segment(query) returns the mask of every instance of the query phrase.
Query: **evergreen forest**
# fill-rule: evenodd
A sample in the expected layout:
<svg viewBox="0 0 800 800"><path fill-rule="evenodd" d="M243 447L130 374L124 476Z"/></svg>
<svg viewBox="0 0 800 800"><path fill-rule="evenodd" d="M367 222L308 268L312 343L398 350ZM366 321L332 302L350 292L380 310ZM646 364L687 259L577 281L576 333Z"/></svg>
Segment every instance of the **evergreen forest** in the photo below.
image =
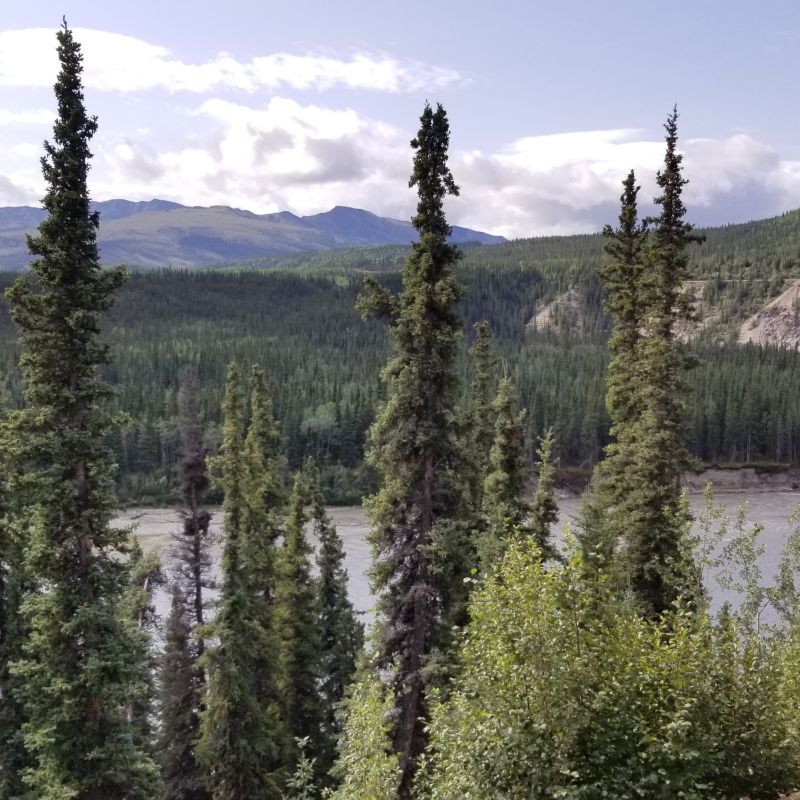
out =
<svg viewBox="0 0 800 800"><path fill-rule="evenodd" d="M644 199L633 170L621 184L619 214L597 235L459 247L451 242L445 202L463 191L449 166L450 122L442 104L425 104L409 152L409 184L417 193L413 244L230 265L217 270L128 272L100 263L96 237L102 221L90 205L91 144L99 123L84 106L82 47L65 21L58 33L57 117L42 159L47 217L29 239L30 270L3 276L5 307L0 323L3 406L0 434L0 800L673 800L778 800L800 790L800 519L793 520L773 581L759 572L758 525L726 518L708 488L706 512L694 520L682 484L686 472L710 463L778 469L800 460L800 365L797 351L736 343L742 323L800 275L799 215L703 232L688 222L677 106L666 117L657 197ZM363 500L369 520L375 607L366 627L348 596L344 546L325 505ZM143 550L132 531L111 522L122 503L174 503L181 520L161 557ZM556 482L567 468L588 478L578 520L562 539L557 530ZM710 574L719 570L740 600L712 612ZM222 505L221 539L211 537L211 509ZM170 612L159 618L154 600L166 591Z"/></svg>

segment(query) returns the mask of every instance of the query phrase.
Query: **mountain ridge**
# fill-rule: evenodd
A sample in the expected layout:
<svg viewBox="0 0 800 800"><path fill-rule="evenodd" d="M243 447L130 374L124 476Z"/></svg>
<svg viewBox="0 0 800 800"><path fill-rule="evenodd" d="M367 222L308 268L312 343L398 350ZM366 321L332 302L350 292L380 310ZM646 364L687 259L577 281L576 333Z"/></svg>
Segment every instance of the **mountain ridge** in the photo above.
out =
<svg viewBox="0 0 800 800"><path fill-rule="evenodd" d="M92 208L100 213L101 223L98 239L102 263L121 263L134 267L207 267L240 259L267 257L381 244L408 244L417 237L410 222L383 217L362 209L338 205L326 212L302 217L286 211L260 215L248 210L222 206L188 206L156 198L148 201L111 200L93 203ZM24 234L32 232L46 216L45 209L29 206L0 207L0 269L12 270L24 267L29 261ZM507 241L502 237L454 225L452 241L496 244Z"/></svg>

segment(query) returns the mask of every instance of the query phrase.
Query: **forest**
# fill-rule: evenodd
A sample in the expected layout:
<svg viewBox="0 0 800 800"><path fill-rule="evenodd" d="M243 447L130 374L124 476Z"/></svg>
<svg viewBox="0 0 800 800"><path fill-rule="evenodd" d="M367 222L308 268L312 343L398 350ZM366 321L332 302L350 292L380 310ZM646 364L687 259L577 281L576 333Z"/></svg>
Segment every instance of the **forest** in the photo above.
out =
<svg viewBox="0 0 800 800"><path fill-rule="evenodd" d="M378 373L389 352L386 333L373 322L362 320L354 307L365 273L380 271L386 286L399 287L398 262L407 257L407 248L393 246L323 254L290 267L284 258L275 269L167 270L132 272L120 291L104 335L111 346L112 362L103 375L116 388L115 410L126 419L112 434L120 499L133 505L173 502L178 439L177 391L180 368L191 363L201 378L200 397L208 446L214 453L220 442L220 410L226 366L232 360L265 368L292 468L311 455L319 462L327 503L352 504L374 486L375 476L363 462L366 435L384 391ZM603 397L610 320L603 310L604 292L596 271L603 251L599 235L468 247L456 271L467 292L458 309L466 321L458 361L464 387L473 380L466 352L474 339L474 323L488 320L497 355L522 395L528 442L550 427L555 430L554 456L560 466L588 475L609 440L609 421ZM720 320L715 328L703 329L692 347L699 364L691 373L689 449L701 464L787 464L800 462L800 358L793 349L737 345L731 334L793 278L800 277L800 248L790 234L798 229L796 211L762 231L767 223L721 229L703 231L708 238L692 265L692 277L706 281L704 313ZM0 362L5 404L17 406L23 401L15 329L5 309L0 318ZM529 323L541 309L572 288L577 305L556 308L551 327L539 331ZM6 288L16 276L0 272L0 287Z"/></svg>
<svg viewBox="0 0 800 800"><path fill-rule="evenodd" d="M799 431L796 351L737 346L728 328L794 277L793 244L779 234L797 218L702 232L687 221L677 107L668 112L653 215L645 216L634 171L622 181L619 214L599 235L461 249L450 241L445 199L462 192L449 166L450 121L442 104L425 104L410 149L410 185L418 194L411 248L380 250L377 270L342 263L270 268L134 273L100 264L89 183L90 145L99 123L84 107L82 48L65 22L58 34L57 118L42 161L47 217L29 239L30 271L6 278L1 370L5 376L0 451L0 800L598 800L602 799L777 800L800 790L800 526L796 514L773 581L759 572L758 525L726 518L708 489L706 511L695 527L681 476L708 461L796 461ZM324 503L363 495L369 517L375 607L367 629L348 599L343 545ZM180 509L181 521L164 553L144 552L132 531L111 524L121 501L167 499ZM557 470L562 463L592 472L578 518L563 542L555 536ZM739 600L712 613L710 575L719 571ZM538 311L567 292L578 298L544 327L527 324ZM222 502L222 537L212 541L210 505ZM704 302L720 309L715 327L699 325ZM153 599L160 590L170 595L170 613L160 620Z"/></svg>

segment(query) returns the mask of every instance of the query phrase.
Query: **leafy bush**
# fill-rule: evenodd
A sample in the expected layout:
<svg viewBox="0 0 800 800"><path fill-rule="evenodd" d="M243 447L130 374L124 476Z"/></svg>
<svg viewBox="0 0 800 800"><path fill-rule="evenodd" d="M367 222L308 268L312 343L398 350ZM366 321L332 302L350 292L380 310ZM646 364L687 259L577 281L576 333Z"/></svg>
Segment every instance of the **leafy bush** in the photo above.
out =
<svg viewBox="0 0 800 800"><path fill-rule="evenodd" d="M514 800L614 798L690 799L731 798L774 798L800 784L800 734L797 723L800 698L798 635L763 642L742 631L730 617L714 626L706 614L677 609L656 622L639 618L632 608L606 590L602 581L588 585L577 561L548 573L541 565L534 546L517 543L472 601L472 621L461 653L462 671L447 699L435 704L421 795L431 800Z"/></svg>

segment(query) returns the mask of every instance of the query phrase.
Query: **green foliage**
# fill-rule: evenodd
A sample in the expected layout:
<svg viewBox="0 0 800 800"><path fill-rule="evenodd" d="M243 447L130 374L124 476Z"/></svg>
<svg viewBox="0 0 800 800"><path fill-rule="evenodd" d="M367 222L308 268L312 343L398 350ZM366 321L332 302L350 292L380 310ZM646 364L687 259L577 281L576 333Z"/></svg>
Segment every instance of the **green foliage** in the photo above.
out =
<svg viewBox="0 0 800 800"><path fill-rule="evenodd" d="M247 498L248 480L244 436L244 399L240 368L234 363L229 368L224 410L225 423L219 465L225 498L223 531L222 582L216 615L209 633L218 643L205 651L202 661L208 675L208 687L201 719L201 736L198 746L199 761L208 771L208 781L214 800L249 800L255 796L267 800L280 798L280 769L282 765L284 740L280 723L280 709L264 695L265 677L262 667L263 659L272 655L272 633L250 591L250 565L247 559Z"/></svg>
<svg viewBox="0 0 800 800"><path fill-rule="evenodd" d="M155 761L156 755L153 723L155 716L156 695L155 680L157 665L157 658L153 642L158 633L158 618L155 607L155 593L164 586L165 578L159 556L155 553L144 553L138 539L134 539L130 547L128 567L129 573L129 583L121 604L123 620L131 629L131 640L139 655L137 662L140 666L140 672L128 699L127 718L132 723L137 745Z"/></svg>
<svg viewBox="0 0 800 800"><path fill-rule="evenodd" d="M357 797L366 800L396 800L401 778L398 755L392 751L390 717L395 701L369 665L362 664L358 677L345 704L346 723L334 774L340 784L329 800L352 800Z"/></svg>
<svg viewBox="0 0 800 800"><path fill-rule="evenodd" d="M205 774L197 764L196 748L199 730L200 695L204 677L198 668L197 644L192 635L194 620L193 610L178 586L173 586L171 609L166 621L160 675L160 726L158 746L164 786L163 800L208 800L210 795L205 786Z"/></svg>
<svg viewBox="0 0 800 800"><path fill-rule="evenodd" d="M524 411L517 411L519 403L510 380L504 377L500 382L497 396L491 407L492 417L495 421L494 428L494 438L489 457L490 470L486 475L483 494L483 509L487 524L486 532L480 537L478 548L483 572L488 571L495 562L501 558L505 548L514 536L529 534L527 523L531 508L525 497L529 478L523 427Z"/></svg>
<svg viewBox="0 0 800 800"><path fill-rule="evenodd" d="M374 557L373 584L379 596L381 665L391 669L394 694L393 740L401 770L400 797L408 798L416 763L424 743L426 663L437 640L443 610L456 605L463 592L463 576L453 572L450 558L464 553L464 542L454 535L453 520L461 506L461 485L455 472L461 461L457 424L458 381L456 371L457 344L461 334L461 322L455 306L462 293L453 271L461 253L446 241L450 231L442 206L445 195L459 193L446 162L450 128L444 108L425 106L418 135L412 142L415 153L410 185L418 187L419 199L413 223L419 235L402 273L403 291L389 303L387 293L368 283L361 309L382 314L390 307L392 354L383 372L388 394L371 431L369 459L381 477L381 489L369 500Z"/></svg>
<svg viewBox="0 0 800 800"><path fill-rule="evenodd" d="M558 552L551 540L552 527L558 521L559 511L554 492L555 469L552 459L552 452L554 440L552 429L548 429L540 440L537 452L537 487L531 504L530 533L545 560L558 557Z"/></svg>
<svg viewBox="0 0 800 800"><path fill-rule="evenodd" d="M281 660L280 690L288 733L296 740L307 740L310 753L315 756L323 749L321 725L323 713L319 695L321 644L318 622L316 588L311 573L311 548L306 537L305 526L308 519L305 508L308 492L304 475L296 474L291 495L280 554L276 598L277 626L280 644Z"/></svg>
<svg viewBox="0 0 800 800"><path fill-rule="evenodd" d="M36 498L25 511L26 573L31 586L21 606L29 629L22 658L11 667L18 680L18 698L25 707L24 743L34 761L24 777L29 790L40 800L152 797L157 771L129 711L146 667L140 637L121 611L121 599L128 582L128 567L119 556L127 548L128 532L109 525L115 505L110 454L104 441L112 429L106 406L109 390L97 372L106 361L106 348L98 338L101 315L110 308L124 272L100 269L97 256L97 216L90 213L86 179L90 160L89 142L97 127L96 119L87 115L83 102L81 50L67 27L57 33L61 68L55 88L58 111L52 143L46 143L42 165L47 191L42 203L49 215L27 244L35 259L28 274L17 279L7 293L12 316L18 326L22 353L19 367L25 380L25 407L13 417L13 457L21 473L27 472L25 496Z"/></svg>
<svg viewBox="0 0 800 800"><path fill-rule="evenodd" d="M316 787L315 772L316 760L308 757L306 750L308 742L304 739L297 742L297 748L300 754L295 771L286 781L287 792L283 796L283 800L315 800L319 795Z"/></svg>
<svg viewBox="0 0 800 800"><path fill-rule="evenodd" d="M658 620L645 619L601 583L584 584L579 561L546 572L534 542L515 542L471 603L471 623L462 651L462 671L448 697L434 708L422 796L431 799L648 797L653 798L773 798L797 785L800 775L800 736L788 710L796 706L796 680L786 668L797 646L779 639L762 648L730 620L716 629L705 615L678 608Z"/></svg>
<svg viewBox="0 0 800 800"><path fill-rule="evenodd" d="M348 577L344 562L345 555L342 541L325 509L319 487L319 478L315 468L310 467L305 471L313 494L311 517L313 524L313 532L317 542L316 622L319 646L319 676L318 697L322 712L322 733L319 750L316 760L322 773L327 775L335 759L337 741L342 729L338 710L355 672L357 658L363 647L363 625L358 621L347 591Z"/></svg>
<svg viewBox="0 0 800 800"><path fill-rule="evenodd" d="M662 193L655 200L662 213L640 224L637 211L638 188L633 171L624 180L618 229L603 231L609 240L606 250L613 260L600 271L608 296L606 307L614 323L609 345L613 355L607 378L607 408L612 421L612 437L585 510L582 537L583 550L596 565L608 569L616 547L620 545L618 574L637 597L645 614L661 614L694 585L684 557L689 515L681 495L681 477L691 462L685 446L688 385L684 373L691 364L678 337L679 325L690 320L693 306L684 286L690 275L687 245L702 240L684 220L682 158L677 149L677 110L668 117L664 167L656 178Z"/></svg>
<svg viewBox="0 0 800 800"><path fill-rule="evenodd" d="M467 478L470 503L473 510L479 513L483 504L484 481L489 470L491 448L494 440L494 427L492 413L492 405L496 391L496 378L494 372L494 355L492 351L492 338L488 322L484 320L473 325L476 333L474 342L469 351L472 369L471 392L467 424L467 441L464 448L467 461L463 470L468 471Z"/></svg>
<svg viewBox="0 0 800 800"><path fill-rule="evenodd" d="M205 676L198 663L205 650L205 592L214 586L210 550L210 512L204 506L209 487L198 400L198 384L193 370L187 368L182 375L178 400L180 431L179 485L181 500L182 529L174 534L171 554L172 604L167 623L160 675L161 679L160 707L161 725L159 747L164 785L164 800L208 800L210 795L205 787L205 776L197 762L196 753Z"/></svg>

